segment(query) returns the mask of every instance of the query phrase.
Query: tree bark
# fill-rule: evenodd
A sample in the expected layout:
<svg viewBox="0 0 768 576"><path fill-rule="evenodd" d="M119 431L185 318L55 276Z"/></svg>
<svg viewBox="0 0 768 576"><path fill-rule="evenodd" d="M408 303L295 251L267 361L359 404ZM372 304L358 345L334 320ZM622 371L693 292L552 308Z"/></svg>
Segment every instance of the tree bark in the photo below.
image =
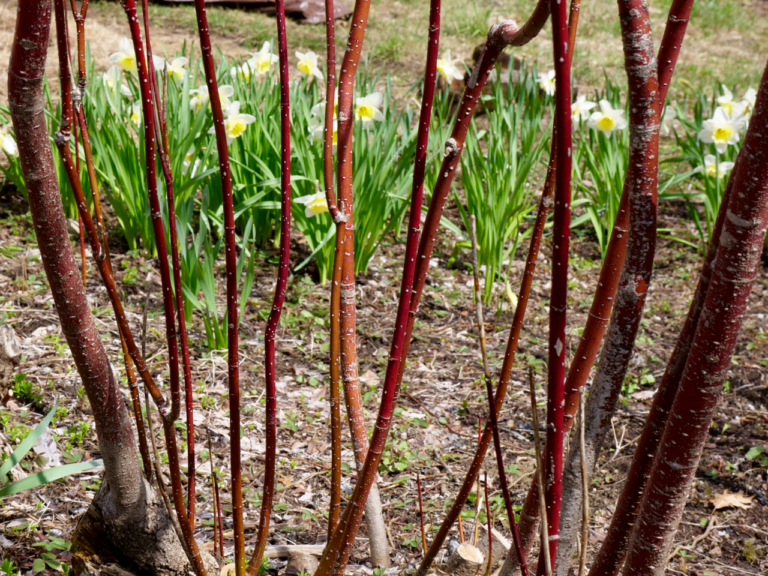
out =
<svg viewBox="0 0 768 576"><path fill-rule="evenodd" d="M582 518L582 489L581 460L585 459L591 476L606 438L632 354L651 278L656 241L659 116L657 110L658 92L658 74L646 0L618 0L629 90L630 118L630 144L627 186L629 205L629 232L626 255L617 293L614 311L587 404L585 421L586 431L585 453L581 453L578 442L572 444L564 473L563 508L561 520L559 553L555 563L557 576L567 576Z"/></svg>
<svg viewBox="0 0 768 576"><path fill-rule="evenodd" d="M43 263L63 331L82 381L92 409L105 470L101 489L94 503L107 528L107 536L117 548L123 550L139 571L160 574L182 574L189 568L186 557L167 517L157 503L149 485L144 482L130 416L111 369L110 363L97 331L70 243L45 118L43 99L43 79L51 22L51 0L24 0L19 2L15 34L8 77L9 108L19 146L19 157L26 184L32 219Z"/></svg>
<svg viewBox="0 0 768 576"><path fill-rule="evenodd" d="M760 261L768 220L768 69L767 66L758 93L755 107L740 155L726 214L712 271L712 276L677 394L666 424L631 539L623 574L627 576L659 576L664 573L669 552L687 500L689 490L699 462L725 378L729 370L738 335Z"/></svg>

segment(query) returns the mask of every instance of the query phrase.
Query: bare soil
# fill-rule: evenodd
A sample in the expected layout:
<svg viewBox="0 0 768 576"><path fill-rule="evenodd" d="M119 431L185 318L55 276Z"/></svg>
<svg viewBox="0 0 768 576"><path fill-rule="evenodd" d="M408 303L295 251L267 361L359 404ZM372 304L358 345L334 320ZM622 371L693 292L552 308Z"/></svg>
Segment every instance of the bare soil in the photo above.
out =
<svg viewBox="0 0 768 576"><path fill-rule="evenodd" d="M397 566L411 566L420 558L415 473L423 478L427 529L435 529L456 491L475 446L478 419L487 415L471 292L471 273L466 260L445 267L454 244L447 238L438 247L418 322L402 397L381 474L382 499ZM714 517L717 526L692 550L677 556L670 565L675 572L702 574L762 574L768 567L768 474L760 459L745 460L748 449L768 444L765 389L768 384L768 336L764 333L768 308L768 269L762 268L758 277L729 379L728 392L723 396L677 540L684 547L705 531L701 520ZM324 541L329 468L327 330L328 286L316 285L310 273L292 277L278 344L279 435L278 494L272 543L316 543ZM74 425L90 421L88 404L79 392L80 382L59 329L23 202L5 192L0 232L0 288L4 296L0 306L22 342L23 360L18 370L37 386L42 397L35 406L5 394L0 414L9 416L0 441L7 453L12 426L33 426L58 397L68 412L54 423L55 451L88 458L99 456L92 427L78 445ZM670 240L661 240L645 316L626 392L614 422L614 438L603 452L590 496L594 513L589 527L592 552L604 537L655 387L686 313L700 261L694 250ZM98 470L4 499L0 513L0 547L26 571L42 550L32 545L56 534L66 539L97 491ZM514 497L521 504L534 470L531 417L526 379L529 364L535 368L542 401L549 287L548 252L545 248L534 286L508 400L500 421ZM274 280L274 255L268 251L260 265L241 330L246 513L247 530L253 535L257 521L263 462L263 332ZM401 240L388 237L358 284L358 343L369 424L374 420L396 304L399 264L404 250ZM198 318L192 327L198 450L205 448L204 428L210 429L214 443L214 466L220 470L223 502L228 503L226 362L223 353L205 351ZM163 374L165 357L158 274L153 263L120 252L120 242L113 242L115 267L121 280L130 320L137 334L145 299L149 295L148 355L155 371ZM579 233L574 240L569 323L572 349L584 320L599 266L599 251L589 234ZM124 377L119 357L119 343L107 299L93 268L89 266L88 292L117 372ZM498 370L514 309L499 290L499 298L486 314L492 370ZM210 463L200 457L196 464L199 478L198 537L212 547ZM712 510L714 497L728 491L749 497L745 508ZM661 226L683 230L685 213L673 206L664 206ZM495 516L503 516L495 466L487 464ZM363 533L351 561L365 567L367 548ZM523 263L520 253L512 264L511 285L517 286ZM343 454L346 463L354 465L349 445ZM351 488L352 468L347 468L344 485ZM26 462L25 472L38 470L37 464Z"/></svg>

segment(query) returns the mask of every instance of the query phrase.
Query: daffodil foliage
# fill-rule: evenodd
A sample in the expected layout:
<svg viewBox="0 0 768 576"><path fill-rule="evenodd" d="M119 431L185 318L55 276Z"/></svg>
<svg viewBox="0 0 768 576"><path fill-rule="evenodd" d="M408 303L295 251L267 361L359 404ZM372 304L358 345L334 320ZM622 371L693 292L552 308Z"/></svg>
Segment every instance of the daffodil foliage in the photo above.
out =
<svg viewBox="0 0 768 576"><path fill-rule="evenodd" d="M509 262L530 227L536 185L542 174L542 156L548 152L554 90L553 73L523 66L512 82L495 82L483 98L484 117L472 122L454 194L462 225L443 219L454 240L452 259L469 250L469 216L477 218L480 264L485 272L484 299L505 294ZM198 58L189 51L167 60L154 56L153 63L159 81L167 83L170 156L182 236L187 316L198 308L204 317L210 347L226 345L215 303L215 267L222 230L222 204L209 95ZM276 239L279 226L280 107L273 46L265 41L258 50L236 62L220 59L217 72L233 178L238 233L244 256L241 272L246 274L260 250ZM409 193L418 117L410 105L410 93L395 99L388 78L372 77L364 67L356 84L353 139L354 157L355 270L366 271L385 235L401 233ZM141 176L145 162L135 56L131 43L122 39L107 62L88 61L89 84L83 101L92 143L96 173L130 249L156 255L147 196ZM661 200L685 200L702 241L707 239L714 223L725 183L754 105L755 89L734 90L720 85L693 102L669 102L662 119ZM616 216L628 162L627 102L620 86L607 77L604 90L593 93L577 92L571 102L574 131L574 227L587 226L604 254ZM296 50L297 79L291 83L293 160L292 165L294 225L304 246L296 270L314 261L318 281L327 281L332 269L334 228L322 189L324 118L324 62L315 52ZM431 190L455 109L449 86L465 77L463 54L446 50L437 63L443 89L436 92L425 188ZM5 179L25 192L16 146L6 109L0 107L0 145L6 162L0 163ZM68 184L61 185L66 214L75 219L77 212ZM58 127L59 110L46 89L52 135ZM702 243L676 232L673 238L699 247ZM67 182L56 154L60 182ZM86 186L85 162L81 162L81 180ZM499 69L498 79L510 73Z"/></svg>

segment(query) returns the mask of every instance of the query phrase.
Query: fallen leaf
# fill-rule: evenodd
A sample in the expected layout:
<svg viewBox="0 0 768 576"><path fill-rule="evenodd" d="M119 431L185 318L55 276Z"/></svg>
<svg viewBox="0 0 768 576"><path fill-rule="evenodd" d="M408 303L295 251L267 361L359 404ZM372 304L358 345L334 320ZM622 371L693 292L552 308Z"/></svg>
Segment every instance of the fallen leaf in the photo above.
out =
<svg viewBox="0 0 768 576"><path fill-rule="evenodd" d="M369 386L375 386L379 384L381 380L379 376L374 372L368 369L364 374L359 377L359 381Z"/></svg>
<svg viewBox="0 0 768 576"><path fill-rule="evenodd" d="M236 567L234 563L230 564L228 564L224 566L221 570L221 576L233 576L236 572Z"/></svg>
<svg viewBox="0 0 768 576"><path fill-rule="evenodd" d="M716 494L713 499L713 503L715 510L726 508L735 508L748 509L751 505L754 496L745 496L743 491L736 493L732 493L726 490L724 493Z"/></svg>

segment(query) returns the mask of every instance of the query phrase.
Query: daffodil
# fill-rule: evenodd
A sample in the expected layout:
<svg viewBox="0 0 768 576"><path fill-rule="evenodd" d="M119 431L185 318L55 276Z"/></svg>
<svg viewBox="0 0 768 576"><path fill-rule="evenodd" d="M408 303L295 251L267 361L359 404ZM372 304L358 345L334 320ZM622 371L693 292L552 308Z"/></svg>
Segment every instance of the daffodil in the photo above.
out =
<svg viewBox="0 0 768 576"><path fill-rule="evenodd" d="M312 194L293 199L296 203L305 205L305 215L308 219L323 213L328 212L328 206L326 197L324 192L319 191Z"/></svg>
<svg viewBox="0 0 768 576"><path fill-rule="evenodd" d="M308 51L304 53L298 51L294 52L298 60L297 68L305 77L313 76L320 80L323 80L323 74L318 66L318 55L312 51Z"/></svg>
<svg viewBox="0 0 768 576"><path fill-rule="evenodd" d="M665 107L663 113L662 112L660 131L666 135L670 135L673 121L677 119L677 113L674 109L669 107Z"/></svg>
<svg viewBox="0 0 768 576"><path fill-rule="evenodd" d="M231 78L234 80L240 80L246 82L250 81L252 71L249 61L239 66L232 67L230 71Z"/></svg>
<svg viewBox="0 0 768 576"><path fill-rule="evenodd" d="M310 110L311 116L314 117L325 118L326 101L324 100L312 106ZM334 110L333 119L337 118L338 112L338 87L335 91L334 104Z"/></svg>
<svg viewBox="0 0 768 576"><path fill-rule="evenodd" d="M722 87L723 95L719 96L716 100L719 106L724 109L724 110L728 116L735 117L744 114L745 104L742 102L735 101L733 94L724 84Z"/></svg>
<svg viewBox="0 0 768 576"><path fill-rule="evenodd" d="M444 53L443 58L438 58L437 63L437 71L441 74L445 81L449 84L454 80L462 80L464 76L463 72L460 66L463 62L459 59L455 59L451 58L451 51L449 50Z"/></svg>
<svg viewBox="0 0 768 576"><path fill-rule="evenodd" d="M240 101L234 101L226 108L225 113L224 125L228 144L231 144L235 139L240 137L245 131L248 125L255 122L256 118L250 114L240 113ZM209 131L210 135L215 133L215 127L212 126Z"/></svg>
<svg viewBox="0 0 768 576"><path fill-rule="evenodd" d="M142 111L141 106L138 102L132 104L130 108L130 112L129 119L137 128L141 126L142 116Z"/></svg>
<svg viewBox="0 0 768 576"><path fill-rule="evenodd" d="M383 95L379 92L374 92L366 96L358 98L355 102L355 119L361 121L364 126L370 126L373 121L381 121L385 118L380 108L383 103Z"/></svg>
<svg viewBox="0 0 768 576"><path fill-rule="evenodd" d="M201 163L201 159L195 157L197 151L194 146L190 146L185 155L182 163L183 165L183 171L186 175L186 173L190 172L189 176L193 177L197 171Z"/></svg>
<svg viewBox="0 0 768 576"><path fill-rule="evenodd" d="M120 71L117 66L113 65L107 71L102 74L102 84L114 95L118 86L119 86L121 95L128 97L133 96L128 86L122 84Z"/></svg>
<svg viewBox="0 0 768 576"><path fill-rule="evenodd" d="M590 128L598 130L607 136L611 135L613 131L620 131L627 127L627 122L624 116L624 110L613 109L609 101L604 99L599 102L600 110L592 113L586 125Z"/></svg>
<svg viewBox="0 0 768 576"><path fill-rule="evenodd" d="M210 97L207 85L201 85L196 89L189 90L192 97L190 100L190 107L196 112L198 112L209 105L210 101ZM230 105L230 99L234 94L234 88L230 85L223 85L218 86L219 98L223 111Z"/></svg>
<svg viewBox="0 0 768 576"><path fill-rule="evenodd" d="M589 116L589 111L593 109L596 105L596 103L586 100L586 96L580 95L572 105L572 120L577 123L588 120Z"/></svg>
<svg viewBox="0 0 768 576"><path fill-rule="evenodd" d="M741 102L744 107L743 113L746 115L751 115L755 105L756 101L757 92L753 87L749 87L745 93L743 97Z"/></svg>
<svg viewBox="0 0 768 576"><path fill-rule="evenodd" d="M125 37L120 40L118 47L118 51L109 56L110 61L118 65L122 70L136 72L137 70L137 62L135 52L131 40Z"/></svg>
<svg viewBox="0 0 768 576"><path fill-rule="evenodd" d="M543 91L549 96L554 96L555 90L555 75L556 75L554 70L551 70L546 73L539 73L537 82L542 91Z"/></svg>
<svg viewBox="0 0 768 576"><path fill-rule="evenodd" d="M257 52L252 54L252 57L245 62L249 65L251 71L259 78L265 76L270 70L272 65L278 62L278 57L271 52L271 46L270 42L264 42L261 49Z"/></svg>
<svg viewBox="0 0 768 576"><path fill-rule="evenodd" d="M10 133L10 126L0 126L0 146L3 150L8 156L18 156L18 149L17 144L14 138Z"/></svg>
<svg viewBox="0 0 768 576"><path fill-rule="evenodd" d="M184 57L178 57L168 63L167 68L168 76L174 78L179 81L182 81L186 73L186 67L190 61Z"/></svg>
<svg viewBox="0 0 768 576"><path fill-rule="evenodd" d="M316 143L323 143L324 141L325 126L324 117L311 116L309 120L308 129L310 135ZM332 136L332 142L333 150L335 153L338 137L338 122L334 118L332 128L333 131Z"/></svg>
<svg viewBox="0 0 768 576"><path fill-rule="evenodd" d="M702 129L698 134L698 139L705 143L713 143L717 151L722 154L726 151L728 145L735 144L739 141L739 130L745 125L746 119L742 114L734 117L726 113L724 107L717 107L712 118L704 121Z"/></svg>
<svg viewBox="0 0 768 576"><path fill-rule="evenodd" d="M704 166L699 166L694 169L694 173L704 173L709 177L723 178L734 167L734 163L729 161L721 162L718 164L716 157L711 154L707 154L704 158Z"/></svg>
<svg viewBox="0 0 768 576"><path fill-rule="evenodd" d="M137 72L137 60L134 48L130 39L123 37L120 41L118 47L118 51L109 56L110 61L119 66L124 71ZM153 65L156 72L163 70L165 63L164 59L157 56L153 56Z"/></svg>

